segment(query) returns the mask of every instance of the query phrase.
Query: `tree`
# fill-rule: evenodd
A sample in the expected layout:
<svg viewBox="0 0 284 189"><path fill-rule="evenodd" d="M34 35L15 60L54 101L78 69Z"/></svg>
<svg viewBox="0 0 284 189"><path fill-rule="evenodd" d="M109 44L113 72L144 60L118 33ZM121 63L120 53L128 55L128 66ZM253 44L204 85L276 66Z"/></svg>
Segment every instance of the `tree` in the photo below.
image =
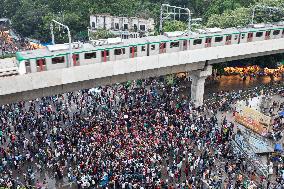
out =
<svg viewBox="0 0 284 189"><path fill-rule="evenodd" d="M163 31L166 32L182 31L188 30L187 29L188 27L186 26L188 25L183 22L179 21L167 21L163 23Z"/></svg>
<svg viewBox="0 0 284 189"><path fill-rule="evenodd" d="M90 37L93 39L105 39L114 37L114 35L109 31L104 29L100 29L95 32L92 32L90 33Z"/></svg>
<svg viewBox="0 0 284 189"><path fill-rule="evenodd" d="M209 17L207 24L207 27L216 27L225 28L241 26L246 26L250 21L250 9L246 8L238 8L232 11L227 11L220 15L215 14Z"/></svg>

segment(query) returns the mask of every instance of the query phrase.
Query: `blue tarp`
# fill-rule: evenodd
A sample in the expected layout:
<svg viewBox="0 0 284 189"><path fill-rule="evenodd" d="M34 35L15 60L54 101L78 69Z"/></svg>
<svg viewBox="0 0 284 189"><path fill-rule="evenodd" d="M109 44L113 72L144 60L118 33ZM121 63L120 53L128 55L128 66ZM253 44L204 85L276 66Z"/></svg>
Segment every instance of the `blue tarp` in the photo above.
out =
<svg viewBox="0 0 284 189"><path fill-rule="evenodd" d="M52 45L52 42L47 42L45 43L41 43L42 46Z"/></svg>
<svg viewBox="0 0 284 189"><path fill-rule="evenodd" d="M279 111L279 116L284 116L284 111L280 112Z"/></svg>
<svg viewBox="0 0 284 189"><path fill-rule="evenodd" d="M101 179L100 186L103 187L107 186L109 182L109 178L108 175L106 175Z"/></svg>
<svg viewBox="0 0 284 189"><path fill-rule="evenodd" d="M282 147L281 144L275 144L275 146L274 150L277 151L282 151Z"/></svg>

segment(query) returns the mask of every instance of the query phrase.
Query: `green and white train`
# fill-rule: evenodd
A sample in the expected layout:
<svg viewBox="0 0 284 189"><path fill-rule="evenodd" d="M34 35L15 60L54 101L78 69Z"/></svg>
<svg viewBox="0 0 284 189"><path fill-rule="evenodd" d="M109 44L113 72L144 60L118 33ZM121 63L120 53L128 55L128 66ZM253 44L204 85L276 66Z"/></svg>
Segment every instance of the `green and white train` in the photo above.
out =
<svg viewBox="0 0 284 189"><path fill-rule="evenodd" d="M103 63L110 61L135 58L146 56L152 56L164 53L172 53L182 51L187 51L204 48L209 48L218 46L233 45L258 41L270 40L282 38L284 37L284 25L283 21L278 23L268 24L259 24L251 25L245 28L230 28L226 29L212 28L197 31L190 34L178 31L176 32L167 32L162 35L139 38L124 39L118 38L113 38L102 40L91 41L87 43L83 43L77 42L72 44L72 53L70 53L70 49L68 44L60 44L50 45L40 49L27 51L17 52L16 57L20 74L25 74L37 72L64 68L72 66L81 66L90 64ZM72 56L72 60L67 59Z"/></svg>

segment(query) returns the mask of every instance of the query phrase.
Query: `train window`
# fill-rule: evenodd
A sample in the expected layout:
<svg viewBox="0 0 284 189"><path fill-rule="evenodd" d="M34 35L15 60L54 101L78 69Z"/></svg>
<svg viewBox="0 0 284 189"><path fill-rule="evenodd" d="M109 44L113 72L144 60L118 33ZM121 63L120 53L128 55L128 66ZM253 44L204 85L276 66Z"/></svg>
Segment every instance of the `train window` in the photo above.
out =
<svg viewBox="0 0 284 189"><path fill-rule="evenodd" d="M257 32L256 35L256 37L262 37L263 36L263 32Z"/></svg>
<svg viewBox="0 0 284 189"><path fill-rule="evenodd" d="M280 34L280 30L274 30L273 33L273 35L279 35Z"/></svg>
<svg viewBox="0 0 284 189"><path fill-rule="evenodd" d="M121 48L123 49L116 49L114 50L114 54L117 55L125 54L125 48Z"/></svg>
<svg viewBox="0 0 284 189"><path fill-rule="evenodd" d="M193 45L203 44L202 43L202 39L195 39L193 43Z"/></svg>
<svg viewBox="0 0 284 189"><path fill-rule="evenodd" d="M122 54L122 50L120 49L115 49L114 52L115 55L121 55Z"/></svg>
<svg viewBox="0 0 284 189"><path fill-rule="evenodd" d="M177 47L179 47L179 42L171 42L170 44L170 48Z"/></svg>
<svg viewBox="0 0 284 189"><path fill-rule="evenodd" d="M52 58L52 64L64 63L65 62L65 58L63 55L62 57L58 57Z"/></svg>
<svg viewBox="0 0 284 189"><path fill-rule="evenodd" d="M241 36L243 40L245 38L245 34L243 34Z"/></svg>
<svg viewBox="0 0 284 189"><path fill-rule="evenodd" d="M223 41L223 37L215 37L215 42L219 42Z"/></svg>
<svg viewBox="0 0 284 189"><path fill-rule="evenodd" d="M84 57L85 55L85 59L91 59L96 58L96 52L91 52L93 53L85 53Z"/></svg>
<svg viewBox="0 0 284 189"><path fill-rule="evenodd" d="M145 46L141 46L141 51L146 51L146 47Z"/></svg>
<svg viewBox="0 0 284 189"><path fill-rule="evenodd" d="M45 59L38 59L37 61L36 59L36 64L38 67L41 66L46 65L46 63ZM40 65L41 64L43 65Z"/></svg>
<svg viewBox="0 0 284 189"><path fill-rule="evenodd" d="M155 50L155 45L151 45L151 50Z"/></svg>

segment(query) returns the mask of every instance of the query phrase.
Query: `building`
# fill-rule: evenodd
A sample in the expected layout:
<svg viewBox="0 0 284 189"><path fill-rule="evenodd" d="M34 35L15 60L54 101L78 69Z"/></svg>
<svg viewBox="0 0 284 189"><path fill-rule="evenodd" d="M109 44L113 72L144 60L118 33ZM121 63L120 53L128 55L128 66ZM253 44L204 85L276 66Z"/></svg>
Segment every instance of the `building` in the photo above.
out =
<svg viewBox="0 0 284 189"><path fill-rule="evenodd" d="M90 30L91 32L95 32L99 29L104 29L108 30L116 36L118 36L122 38L123 39L133 38L137 38L154 34L155 23L153 18L146 19L142 18L132 17L123 17L113 16L106 14L99 14L95 15L91 15L90 18Z"/></svg>

